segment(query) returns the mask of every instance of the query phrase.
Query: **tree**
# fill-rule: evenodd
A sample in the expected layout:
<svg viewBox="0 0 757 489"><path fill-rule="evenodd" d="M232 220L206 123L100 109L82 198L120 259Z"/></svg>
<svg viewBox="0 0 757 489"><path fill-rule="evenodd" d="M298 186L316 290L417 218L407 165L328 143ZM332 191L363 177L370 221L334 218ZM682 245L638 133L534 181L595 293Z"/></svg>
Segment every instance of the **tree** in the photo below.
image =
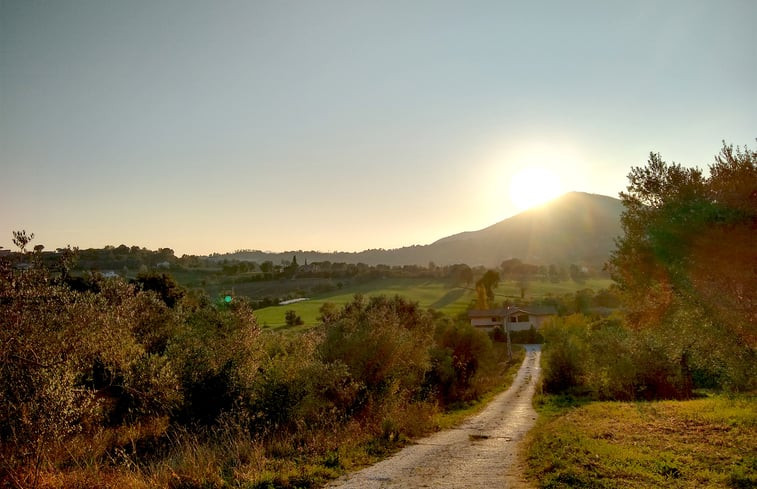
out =
<svg viewBox="0 0 757 489"><path fill-rule="evenodd" d="M142 290L156 292L158 295L168 307L174 307L177 303L184 295L185 291L176 281L171 275L165 273L153 272L142 272L137 275L135 282L139 285Z"/></svg>
<svg viewBox="0 0 757 489"><path fill-rule="evenodd" d="M478 283L476 285L476 308L480 310L484 310L489 308L489 304L487 296L487 290L482 284Z"/></svg>
<svg viewBox="0 0 757 489"><path fill-rule="evenodd" d="M720 362L731 382L748 384L754 376L757 341L757 275L754 268L757 256L757 153L725 144L706 177L700 169L665 163L659 154L651 154L646 166L631 168L627 191L620 194L625 209L621 217L623 233L607 267L623 295L630 324L637 329L656 329L666 336L670 355L680 361L682 370L689 370L688 362L700 357L702 364Z"/></svg>
<svg viewBox="0 0 757 489"><path fill-rule="evenodd" d="M450 271L450 276L452 277L460 283L467 285L470 285L473 281L473 272L469 265L463 264L456 264L449 267Z"/></svg>
<svg viewBox="0 0 757 489"><path fill-rule="evenodd" d="M491 302L494 300L494 288L496 288L499 283L500 279L499 273L493 270L487 270L484 275L480 278L476 284L477 288L481 285L485 290L488 301Z"/></svg>
<svg viewBox="0 0 757 489"><path fill-rule="evenodd" d="M287 310L285 314L285 321L287 326L295 326L304 324L304 322L300 316L293 310Z"/></svg>
<svg viewBox="0 0 757 489"><path fill-rule="evenodd" d="M571 264L569 268L570 278L575 282L579 284L585 284L586 274L579 266L575 264Z"/></svg>
<svg viewBox="0 0 757 489"><path fill-rule="evenodd" d="M519 274L516 280L518 287L520 291L520 295L521 299L524 299L526 290L530 287L531 279L528 274Z"/></svg>
<svg viewBox="0 0 757 489"><path fill-rule="evenodd" d="M34 233L27 234L25 230L19 231L13 231L13 235L12 242L19 248L22 253L26 253L26 247L34 238Z"/></svg>

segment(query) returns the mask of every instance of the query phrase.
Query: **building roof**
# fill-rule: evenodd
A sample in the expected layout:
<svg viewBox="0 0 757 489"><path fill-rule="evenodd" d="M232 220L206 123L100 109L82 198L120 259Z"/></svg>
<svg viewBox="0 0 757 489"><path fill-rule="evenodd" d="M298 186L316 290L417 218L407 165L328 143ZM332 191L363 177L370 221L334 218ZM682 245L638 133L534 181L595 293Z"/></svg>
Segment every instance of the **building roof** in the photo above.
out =
<svg viewBox="0 0 757 489"><path fill-rule="evenodd" d="M503 308L480 310L472 310L468 312L468 318L493 317L501 317L510 316L514 314L523 313L535 316L557 315L557 311L555 307L551 306L530 306L524 307L512 306L507 308Z"/></svg>

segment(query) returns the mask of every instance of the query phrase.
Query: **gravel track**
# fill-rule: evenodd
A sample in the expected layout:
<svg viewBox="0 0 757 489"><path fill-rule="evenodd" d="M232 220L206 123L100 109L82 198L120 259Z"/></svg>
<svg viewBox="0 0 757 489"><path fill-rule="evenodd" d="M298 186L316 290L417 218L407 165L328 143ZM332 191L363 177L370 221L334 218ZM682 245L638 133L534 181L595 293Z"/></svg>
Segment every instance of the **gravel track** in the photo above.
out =
<svg viewBox="0 0 757 489"><path fill-rule="evenodd" d="M536 414L532 406L532 399L539 374L540 345L526 345L526 356L510 388L492 400L482 412L470 418L455 428L442 431L418 441L385 460L359 471L342 477L329 484L328 488L376 489L392 488L462 488L471 489L510 488L523 489L532 487L525 480L517 455L519 442L535 422Z"/></svg>

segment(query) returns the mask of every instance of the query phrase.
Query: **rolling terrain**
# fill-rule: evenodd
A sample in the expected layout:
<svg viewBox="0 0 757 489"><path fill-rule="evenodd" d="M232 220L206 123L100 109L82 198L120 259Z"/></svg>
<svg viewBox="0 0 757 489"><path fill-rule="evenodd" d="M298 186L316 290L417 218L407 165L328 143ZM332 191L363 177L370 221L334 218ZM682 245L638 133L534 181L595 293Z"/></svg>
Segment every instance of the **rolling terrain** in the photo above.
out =
<svg viewBox="0 0 757 489"><path fill-rule="evenodd" d="M300 250L277 253L258 251L245 251L213 256L217 259L235 259L262 262L268 260L278 263L282 260L290 260L294 254L301 261L315 262L322 261L353 263L364 263L370 265L425 265L432 261L439 265L448 265L460 263L493 267L510 258L518 258L526 262L540 265L573 263L600 266L608 259L610 251L614 248L614 239L621 234L620 217L622 206L620 200L606 196L576 192L570 192L542 206L525 211L481 230L460 233L440 239L428 245L418 245L389 250L375 249L352 253L345 252L327 253Z"/></svg>
<svg viewBox="0 0 757 489"><path fill-rule="evenodd" d="M319 310L322 305L328 302L340 305L350 302L355 294L362 294L368 297L382 295L391 296L398 295L419 303L421 307L432 308L450 316L455 316L466 311L468 307L475 298L475 292L471 286L462 286L441 280L417 278L387 278L346 286L342 289L315 296L309 300L286 305L271 306L256 310L255 315L261 326L277 329L285 327L285 315L287 310L292 310L304 320L303 330L318 323ZM555 283L534 281L526 293L526 300L532 300L549 295L558 296L575 292L581 289L601 290L608 287L611 283L610 279L589 279L583 284L570 281ZM495 297L498 302L507 299L519 301L519 288L513 281L502 281L495 290Z"/></svg>

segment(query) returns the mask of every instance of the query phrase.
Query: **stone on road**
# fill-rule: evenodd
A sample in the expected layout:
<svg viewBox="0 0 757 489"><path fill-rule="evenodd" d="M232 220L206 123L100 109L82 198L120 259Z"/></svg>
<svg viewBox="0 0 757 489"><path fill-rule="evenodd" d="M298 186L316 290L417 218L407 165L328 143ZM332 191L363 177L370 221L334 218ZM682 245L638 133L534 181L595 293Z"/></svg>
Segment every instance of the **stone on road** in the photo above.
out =
<svg viewBox="0 0 757 489"><path fill-rule="evenodd" d="M456 428L442 431L410 445L386 460L336 480L326 487L333 488L376 489L382 488L468 488L472 489L507 488L528 488L518 458L518 443L535 422L536 414L532 406L532 400L539 373L540 346L536 345L526 345L526 357L509 389L492 400L482 412L470 418Z"/></svg>

